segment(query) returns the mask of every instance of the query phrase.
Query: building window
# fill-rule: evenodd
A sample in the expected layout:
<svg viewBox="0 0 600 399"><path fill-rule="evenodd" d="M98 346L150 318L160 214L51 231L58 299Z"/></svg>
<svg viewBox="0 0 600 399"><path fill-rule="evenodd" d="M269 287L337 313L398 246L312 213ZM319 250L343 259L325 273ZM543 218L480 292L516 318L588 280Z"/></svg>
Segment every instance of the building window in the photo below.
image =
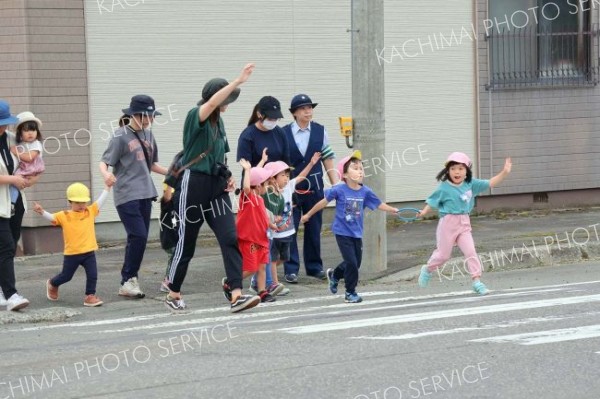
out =
<svg viewBox="0 0 600 399"><path fill-rule="evenodd" d="M485 36L488 43L490 80L487 89L554 86L581 86L597 84L598 70L597 57L592 57L592 49L597 47L597 37L590 24L591 12L600 3L596 0L489 0L489 18L484 21Z"/></svg>

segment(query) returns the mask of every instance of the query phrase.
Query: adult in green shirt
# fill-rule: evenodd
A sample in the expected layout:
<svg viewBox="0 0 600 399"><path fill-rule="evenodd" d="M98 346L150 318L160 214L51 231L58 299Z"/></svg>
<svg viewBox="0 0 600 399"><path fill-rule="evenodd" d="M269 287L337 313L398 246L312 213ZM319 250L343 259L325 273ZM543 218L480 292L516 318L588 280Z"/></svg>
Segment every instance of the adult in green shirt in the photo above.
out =
<svg viewBox="0 0 600 399"><path fill-rule="evenodd" d="M204 86L201 99L197 106L189 111L184 124L183 135L183 164L197 160L186 169L176 185L176 190L173 199L179 218L178 228L179 240L176 246L168 275L169 289L165 302L168 308L175 311L187 309L180 292L189 264L195 252L197 237L202 224L206 221L215 234L221 248L226 273L226 277L223 282L225 296L230 300L232 313L256 306L261 301L258 296L242 295L242 259L238 246L234 214L229 195L235 184L230 172L224 166L226 162L225 154L230 151L221 114L226 111L228 105L236 100L240 92L239 86L246 82L254 70L254 64L247 64L238 77L230 83L220 78L211 79Z"/></svg>

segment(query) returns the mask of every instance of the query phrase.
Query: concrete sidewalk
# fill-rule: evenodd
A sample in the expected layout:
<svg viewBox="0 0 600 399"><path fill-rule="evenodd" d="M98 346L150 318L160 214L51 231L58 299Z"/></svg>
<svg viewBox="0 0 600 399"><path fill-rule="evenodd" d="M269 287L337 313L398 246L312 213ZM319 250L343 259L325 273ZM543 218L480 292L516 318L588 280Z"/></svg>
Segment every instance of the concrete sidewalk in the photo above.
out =
<svg viewBox="0 0 600 399"><path fill-rule="evenodd" d="M600 207L556 210L501 212L471 218L476 246L486 272L495 272L519 268L535 267L600 259L600 240L598 232L600 221ZM84 270L79 270L72 281L61 288L61 302L51 303L46 299L44 285L46 280L60 271L62 263L62 254L30 256L17 258L15 265L19 292L32 302L27 311L31 317L8 317L7 312L1 312L0 323L23 321L55 320L68 317L80 310L85 282ZM437 219L405 223L390 219L388 231L388 270L373 276L361 272L362 283L368 280L388 283L414 280L418 274L420 265L425 264L435 247L435 234ZM224 274L220 251L212 234L201 237L182 290L185 295L205 295L216 298L221 289L219 283ZM122 301L117 294L124 248L121 242L102 247L97 254L99 271L98 294L106 303ZM152 242L148 247L140 275L140 284L149 299L162 300L157 289L165 271L167 255L161 250L157 242ZM341 259L334 236L328 231L324 231L322 241L322 255L325 268L337 266ZM301 269L298 285L290 286L295 292L313 291L322 292L324 282L305 275ZM444 273L453 277L467 275L460 252L455 248L455 257L444 266Z"/></svg>

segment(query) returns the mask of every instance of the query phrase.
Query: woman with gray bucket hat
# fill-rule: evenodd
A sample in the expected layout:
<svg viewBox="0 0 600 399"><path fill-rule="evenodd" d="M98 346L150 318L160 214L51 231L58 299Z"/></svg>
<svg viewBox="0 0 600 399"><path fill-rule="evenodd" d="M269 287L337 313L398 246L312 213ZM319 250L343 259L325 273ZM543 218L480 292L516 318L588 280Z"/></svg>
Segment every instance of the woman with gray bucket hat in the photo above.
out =
<svg viewBox="0 0 600 399"><path fill-rule="evenodd" d="M189 263L195 252L197 239L200 228L205 221L215 234L221 249L226 275L226 288L223 292L230 303L231 311L235 313L256 306L260 301L259 296L242 295L242 260L237 239L235 217L229 194L234 188L234 181L225 163L226 153L230 151L221 114L240 94L240 85L247 81L254 69L254 64L247 64L236 79L230 82L220 78L211 79L204 86L201 99L196 106L189 111L184 123L183 134L183 144L184 152L182 164L189 165L178 178L173 199L175 208L179 217L178 224L179 241L176 246L168 275L170 292L166 295L165 304L172 312L187 309L181 295L181 286L185 278Z"/></svg>
<svg viewBox="0 0 600 399"><path fill-rule="evenodd" d="M16 246L20 236L20 227L25 209L21 194L15 205L14 213L11 212L10 184L21 190L31 185L31 182L24 177L12 175L18 166L19 159L10 152L10 146L16 145L16 137L7 130L8 126L18 123L19 119L11 114L9 104L4 100L0 100L0 289L0 306L6 306L7 310L14 311L24 308L29 305L29 301L17 293L14 265L14 259L16 251Z"/></svg>
<svg viewBox="0 0 600 399"><path fill-rule="evenodd" d="M166 175L167 169L158 163L158 149L153 133L150 128L155 116L162 115L156 109L153 98L146 95L136 95L131 98L130 106L122 110L124 116L120 119L125 122L114 133L101 159L100 169L106 185L114 188L114 200L119 217L127 233L127 242L121 274L121 284L118 295L131 298L141 298L145 296L139 285L138 276L146 247L149 232L152 204L158 195L150 172ZM112 173L108 170L112 166Z"/></svg>

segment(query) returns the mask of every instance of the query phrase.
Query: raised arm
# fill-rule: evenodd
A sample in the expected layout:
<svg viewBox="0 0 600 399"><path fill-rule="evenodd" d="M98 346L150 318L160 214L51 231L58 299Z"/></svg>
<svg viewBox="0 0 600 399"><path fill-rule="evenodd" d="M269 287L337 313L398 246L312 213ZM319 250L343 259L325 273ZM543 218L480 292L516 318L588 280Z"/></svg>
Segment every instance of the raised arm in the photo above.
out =
<svg viewBox="0 0 600 399"><path fill-rule="evenodd" d="M319 152L315 152L311 158L311 160L307 165L296 177L296 184L297 184L306 179L308 174L316 164L320 161L321 153Z"/></svg>
<svg viewBox="0 0 600 399"><path fill-rule="evenodd" d="M98 208L100 209L106 200L111 189L111 187L107 185L106 184L104 189L96 201L97 205L98 203Z"/></svg>
<svg viewBox="0 0 600 399"><path fill-rule="evenodd" d="M241 159L239 162L243 169L244 169L243 178L242 188L244 192L246 195L250 194L251 190L250 181L250 177L251 163L244 159Z"/></svg>
<svg viewBox="0 0 600 399"><path fill-rule="evenodd" d="M257 165L259 167L263 167L266 162L267 162L268 158L267 152L267 148L265 147L263 150L261 160Z"/></svg>
<svg viewBox="0 0 600 399"><path fill-rule="evenodd" d="M512 169L512 162L510 157L506 158L504 166L502 171L498 174L490 179L490 187L495 187L503 181L510 173Z"/></svg>
<svg viewBox="0 0 600 399"><path fill-rule="evenodd" d="M200 122L204 122L216 108L220 106L229 96L234 90L248 80L253 71L255 66L253 63L248 63L243 69L239 76L212 96L208 101L199 107L199 118Z"/></svg>

